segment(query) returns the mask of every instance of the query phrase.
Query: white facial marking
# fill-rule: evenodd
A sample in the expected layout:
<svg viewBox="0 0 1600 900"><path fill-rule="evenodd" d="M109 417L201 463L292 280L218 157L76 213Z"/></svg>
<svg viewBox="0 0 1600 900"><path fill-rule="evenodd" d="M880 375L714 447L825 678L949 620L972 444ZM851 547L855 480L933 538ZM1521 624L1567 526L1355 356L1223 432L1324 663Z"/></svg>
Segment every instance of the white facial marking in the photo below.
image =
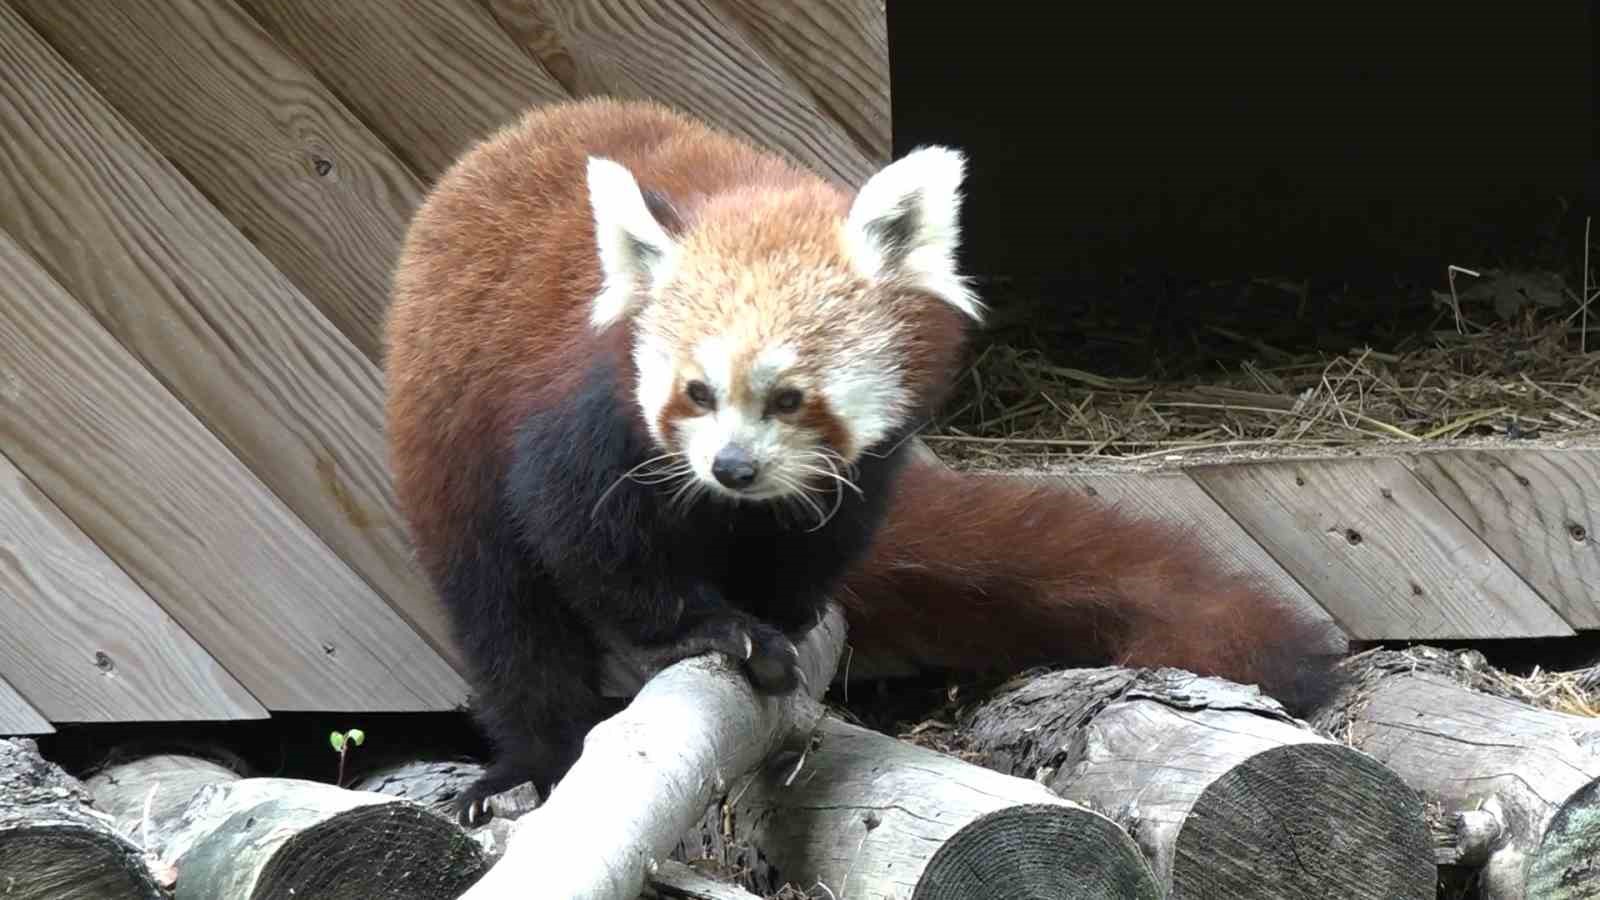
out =
<svg viewBox="0 0 1600 900"><path fill-rule="evenodd" d="M642 299L667 280L675 263L678 247L649 211L638 184L628 169L608 159L590 157L587 168L587 182L594 221L596 244L604 280L602 288L592 302L590 322L597 329L604 328L630 314Z"/></svg>
<svg viewBox="0 0 1600 900"><path fill-rule="evenodd" d="M633 353L636 371L636 398L653 439L660 445L665 445L667 436L660 431L660 416L675 388L675 372L670 348L662 338L640 331Z"/></svg>
<svg viewBox="0 0 1600 900"><path fill-rule="evenodd" d="M960 242L960 187L964 176L965 158L959 151L943 146L922 147L887 165L868 180L858 192L844 226L845 247L860 274L876 281L900 275L939 297L977 321L982 319L984 308L957 267L956 253Z"/></svg>

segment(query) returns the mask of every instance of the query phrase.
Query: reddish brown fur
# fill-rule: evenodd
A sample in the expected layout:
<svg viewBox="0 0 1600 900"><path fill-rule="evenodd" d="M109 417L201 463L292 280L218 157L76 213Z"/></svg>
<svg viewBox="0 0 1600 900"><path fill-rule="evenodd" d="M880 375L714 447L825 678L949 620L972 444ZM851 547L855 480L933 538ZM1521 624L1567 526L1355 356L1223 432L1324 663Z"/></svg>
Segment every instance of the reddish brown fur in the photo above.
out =
<svg viewBox="0 0 1600 900"><path fill-rule="evenodd" d="M1336 637L1326 622L1304 616L1252 577L1229 573L1179 529L1128 515L1081 491L1022 477L961 473L917 459L900 476L886 524L879 531L868 558L851 573L841 597L849 612L850 640L860 654L887 653L938 666L1012 671L1032 665L1070 663L1169 666L1255 684L1294 707L1314 705L1331 686L1326 670Z"/></svg>

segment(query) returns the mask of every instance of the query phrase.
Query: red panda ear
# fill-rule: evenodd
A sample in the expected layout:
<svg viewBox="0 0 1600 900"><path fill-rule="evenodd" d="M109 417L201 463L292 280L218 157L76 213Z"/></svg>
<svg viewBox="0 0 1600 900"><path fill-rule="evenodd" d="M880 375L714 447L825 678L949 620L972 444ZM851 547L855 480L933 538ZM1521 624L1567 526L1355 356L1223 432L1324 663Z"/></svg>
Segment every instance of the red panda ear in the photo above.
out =
<svg viewBox="0 0 1600 900"><path fill-rule="evenodd" d="M603 277L602 289L593 300L590 319L594 328L601 329L630 315L655 287L661 284L675 260L677 245L652 213L634 176L622 165L604 158L590 157L587 166L587 183L594 222L596 245Z"/></svg>
<svg viewBox="0 0 1600 900"><path fill-rule="evenodd" d="M905 279L936 295L973 318L981 320L984 308L957 269L959 238L960 188L965 169L965 156L957 150L937 146L921 147L878 171L859 189L845 224L845 241L851 259L861 273L870 279Z"/></svg>

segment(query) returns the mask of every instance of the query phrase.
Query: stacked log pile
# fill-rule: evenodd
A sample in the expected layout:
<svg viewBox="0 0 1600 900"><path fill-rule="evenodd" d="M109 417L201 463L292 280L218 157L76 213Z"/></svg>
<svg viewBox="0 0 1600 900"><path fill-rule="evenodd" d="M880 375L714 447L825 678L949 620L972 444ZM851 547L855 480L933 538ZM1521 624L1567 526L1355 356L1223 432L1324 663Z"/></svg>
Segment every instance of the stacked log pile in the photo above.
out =
<svg viewBox="0 0 1600 900"><path fill-rule="evenodd" d="M483 771L474 761L410 760L371 769L344 786L261 776L187 755L157 754L121 761L79 781L41 757L31 740L0 741L0 897L236 900L272 897L486 898L553 897L748 900L759 897L1310 898L1426 898L1436 896L1439 872L1470 872L1488 900L1600 897L1600 719L1542 709L1493 689L1473 655L1416 649L1367 653L1350 660L1354 683L1308 724L1249 687L1172 670L1074 669L1021 679L961 711L944 753L847 723L804 694L788 699L758 697L727 659L690 660L651 677L628 710L595 730L573 775L543 803L524 788L493 799L489 823L467 830L454 821L454 798ZM810 685L830 683L841 635L835 620L819 645L803 648Z"/></svg>

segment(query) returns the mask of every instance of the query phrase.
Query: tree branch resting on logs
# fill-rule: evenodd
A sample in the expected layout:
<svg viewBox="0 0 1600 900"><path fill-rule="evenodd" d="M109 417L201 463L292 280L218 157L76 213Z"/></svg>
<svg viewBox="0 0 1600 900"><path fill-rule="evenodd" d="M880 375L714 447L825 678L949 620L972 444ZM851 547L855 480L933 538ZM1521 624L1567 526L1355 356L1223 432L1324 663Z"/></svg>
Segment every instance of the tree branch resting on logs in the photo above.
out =
<svg viewBox="0 0 1600 900"><path fill-rule="evenodd" d="M1103 811L1131 832L1153 864L1158 879L1169 896L1288 900L1332 897L1379 900L1435 897L1435 872L1419 796L1370 757L1318 734L1254 688L1173 669L1092 668L1057 671L1028 680L969 709L961 720L961 748L999 771L1036 779L1058 794Z"/></svg>
<svg viewBox="0 0 1600 900"><path fill-rule="evenodd" d="M803 748L822 713L822 706L805 690L779 697L759 695L727 657L710 654L675 663L650 678L622 711L594 727L585 740L581 756L539 808L521 817L512 830L503 856L460 900L521 900L528 897L561 897L576 900L635 900L650 874L660 864L727 785L787 746ZM820 694L833 678L846 634L842 612L831 604L825 617L798 646L809 689Z"/></svg>
<svg viewBox="0 0 1600 900"><path fill-rule="evenodd" d="M1376 758L1426 797L1428 823L1440 865L1480 868L1479 893L1486 900L1555 900L1596 896L1595 885L1600 879L1600 719L1547 710L1468 686L1488 684L1488 666L1480 654L1414 646L1404 651L1372 650L1345 662L1355 682L1316 716L1317 725Z"/></svg>

